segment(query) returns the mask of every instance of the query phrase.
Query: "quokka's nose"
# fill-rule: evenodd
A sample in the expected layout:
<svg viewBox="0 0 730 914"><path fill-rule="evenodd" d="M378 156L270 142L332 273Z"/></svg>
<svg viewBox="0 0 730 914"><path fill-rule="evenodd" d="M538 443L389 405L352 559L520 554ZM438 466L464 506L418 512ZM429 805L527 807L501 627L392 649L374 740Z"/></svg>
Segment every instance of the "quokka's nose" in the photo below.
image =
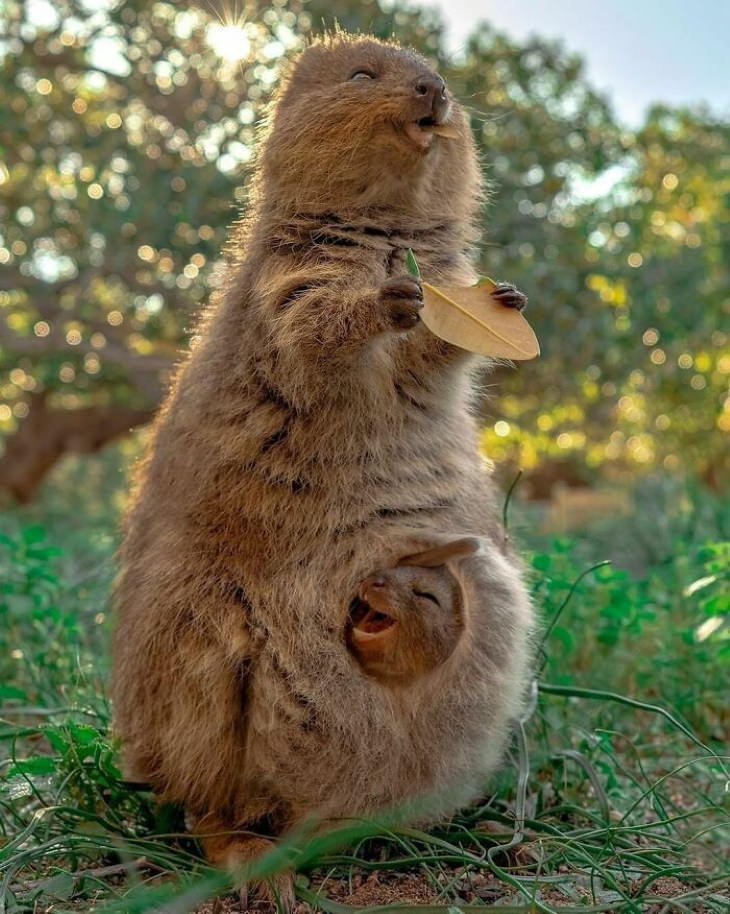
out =
<svg viewBox="0 0 730 914"><path fill-rule="evenodd" d="M431 111L435 117L445 108L448 102L445 83L443 79L436 74L428 74L419 77L414 86L415 94L420 97L424 98L429 105Z"/></svg>

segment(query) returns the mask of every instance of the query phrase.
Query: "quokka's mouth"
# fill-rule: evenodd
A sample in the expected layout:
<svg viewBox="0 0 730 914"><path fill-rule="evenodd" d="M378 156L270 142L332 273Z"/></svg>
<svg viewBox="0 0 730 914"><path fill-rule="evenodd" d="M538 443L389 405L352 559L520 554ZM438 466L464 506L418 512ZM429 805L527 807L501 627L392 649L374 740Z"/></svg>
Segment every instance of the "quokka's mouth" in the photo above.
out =
<svg viewBox="0 0 730 914"><path fill-rule="evenodd" d="M430 128L434 126L434 117L428 116L409 123L405 125L404 131L409 140L420 150L425 152L429 149L433 141L433 134Z"/></svg>
<svg viewBox="0 0 730 914"><path fill-rule="evenodd" d="M362 640L367 640L391 628L398 623L393 617L377 609L359 597L354 597L350 607L350 615L353 637Z"/></svg>
<svg viewBox="0 0 730 914"><path fill-rule="evenodd" d="M421 150L425 152L429 149L435 136L440 136L448 138L455 138L459 135L457 130L449 124L437 122L432 115L427 115L405 125L404 131L407 137Z"/></svg>

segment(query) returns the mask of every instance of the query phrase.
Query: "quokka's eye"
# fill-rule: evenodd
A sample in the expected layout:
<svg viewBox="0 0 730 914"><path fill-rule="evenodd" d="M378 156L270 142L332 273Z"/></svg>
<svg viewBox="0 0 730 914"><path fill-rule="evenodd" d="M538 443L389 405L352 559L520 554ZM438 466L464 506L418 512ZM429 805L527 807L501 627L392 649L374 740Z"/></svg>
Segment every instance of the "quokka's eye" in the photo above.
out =
<svg viewBox="0 0 730 914"><path fill-rule="evenodd" d="M361 69L353 73L350 79L353 80L370 80L375 79L375 75L371 72L367 70Z"/></svg>
<svg viewBox="0 0 730 914"><path fill-rule="evenodd" d="M440 607L440 604L437 598L432 594L428 592L424 592L413 588L413 592L415 596L425 599L429 600L435 604L435 605Z"/></svg>

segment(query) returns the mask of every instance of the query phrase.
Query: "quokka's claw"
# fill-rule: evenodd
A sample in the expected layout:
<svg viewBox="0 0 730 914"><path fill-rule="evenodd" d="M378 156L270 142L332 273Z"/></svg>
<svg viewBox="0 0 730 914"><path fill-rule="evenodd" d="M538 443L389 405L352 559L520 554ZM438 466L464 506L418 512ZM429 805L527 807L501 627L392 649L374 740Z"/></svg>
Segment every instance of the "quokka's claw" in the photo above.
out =
<svg viewBox="0 0 730 914"><path fill-rule="evenodd" d="M506 307L510 307L520 311L526 307L528 301L527 296L510 283L499 283L495 289L491 293L493 298L500 304Z"/></svg>

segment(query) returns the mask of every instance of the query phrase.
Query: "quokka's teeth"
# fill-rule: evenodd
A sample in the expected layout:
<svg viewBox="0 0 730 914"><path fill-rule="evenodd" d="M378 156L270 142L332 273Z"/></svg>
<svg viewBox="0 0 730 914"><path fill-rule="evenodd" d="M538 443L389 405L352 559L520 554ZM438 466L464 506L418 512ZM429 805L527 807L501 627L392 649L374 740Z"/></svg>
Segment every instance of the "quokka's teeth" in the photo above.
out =
<svg viewBox="0 0 730 914"><path fill-rule="evenodd" d="M442 137L455 139L459 137L459 132L454 126L446 124L436 125L425 128L431 132Z"/></svg>

